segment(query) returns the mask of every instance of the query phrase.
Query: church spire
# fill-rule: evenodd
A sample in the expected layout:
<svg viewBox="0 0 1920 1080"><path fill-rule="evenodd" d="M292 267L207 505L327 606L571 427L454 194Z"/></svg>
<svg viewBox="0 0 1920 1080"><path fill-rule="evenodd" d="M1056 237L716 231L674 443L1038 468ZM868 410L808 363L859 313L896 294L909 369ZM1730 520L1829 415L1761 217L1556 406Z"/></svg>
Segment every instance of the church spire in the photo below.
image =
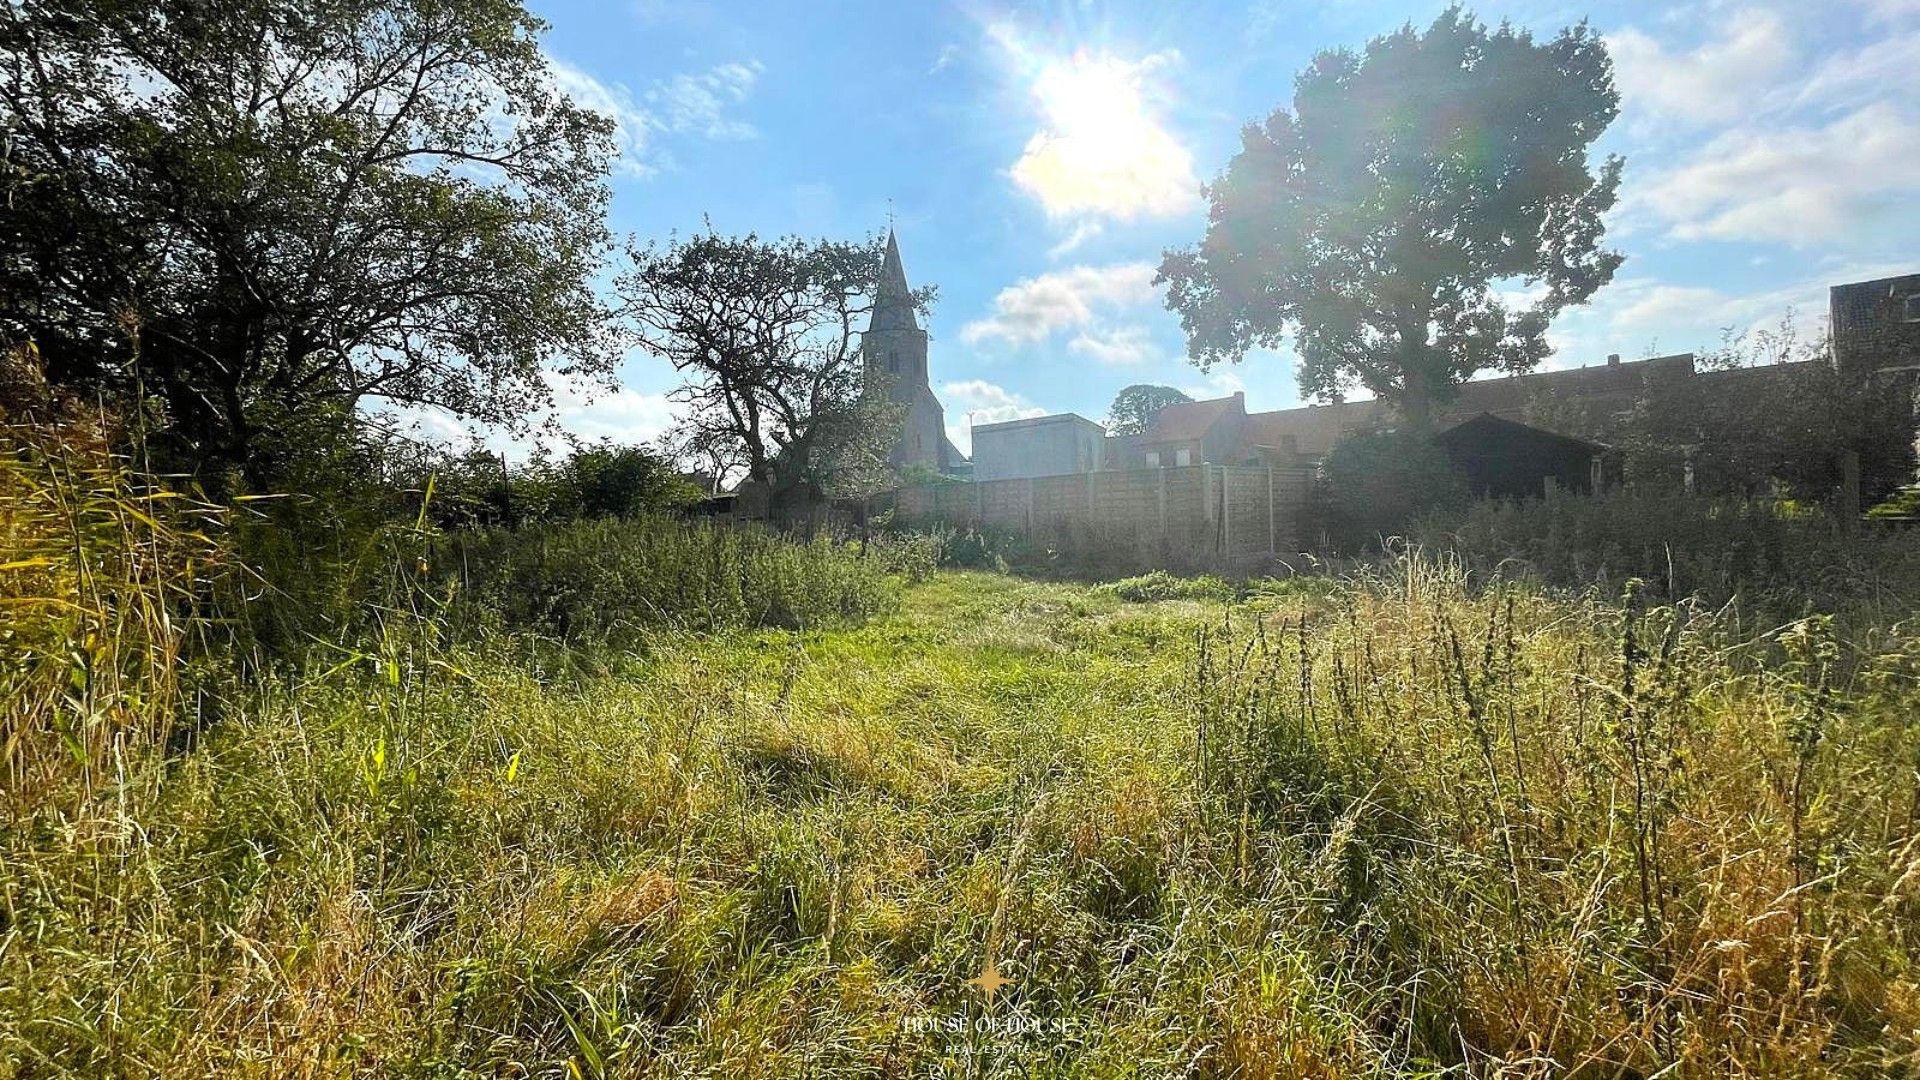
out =
<svg viewBox="0 0 1920 1080"><path fill-rule="evenodd" d="M914 305L894 232L890 226L874 308L868 330L919 330L914 312Z"/></svg>

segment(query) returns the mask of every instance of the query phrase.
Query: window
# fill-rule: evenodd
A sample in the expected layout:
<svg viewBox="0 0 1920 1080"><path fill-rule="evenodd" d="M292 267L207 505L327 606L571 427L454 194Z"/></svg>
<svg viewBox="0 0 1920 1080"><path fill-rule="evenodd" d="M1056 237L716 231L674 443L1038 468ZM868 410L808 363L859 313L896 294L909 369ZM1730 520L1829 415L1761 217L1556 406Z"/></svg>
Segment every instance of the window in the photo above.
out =
<svg viewBox="0 0 1920 1080"><path fill-rule="evenodd" d="M1902 320L1909 323L1920 323L1920 292L1902 298Z"/></svg>
<svg viewBox="0 0 1920 1080"><path fill-rule="evenodd" d="M1191 464L1191 449L1183 447L1177 450L1174 463L1178 466L1187 466Z"/></svg>
<svg viewBox="0 0 1920 1080"><path fill-rule="evenodd" d="M899 370L898 352L894 351L889 351L888 356L888 371L893 374L897 374Z"/></svg>
<svg viewBox="0 0 1920 1080"><path fill-rule="evenodd" d="M1155 468L1160 467L1161 463L1160 454L1156 451L1148 451L1146 454L1146 460L1148 467Z"/></svg>

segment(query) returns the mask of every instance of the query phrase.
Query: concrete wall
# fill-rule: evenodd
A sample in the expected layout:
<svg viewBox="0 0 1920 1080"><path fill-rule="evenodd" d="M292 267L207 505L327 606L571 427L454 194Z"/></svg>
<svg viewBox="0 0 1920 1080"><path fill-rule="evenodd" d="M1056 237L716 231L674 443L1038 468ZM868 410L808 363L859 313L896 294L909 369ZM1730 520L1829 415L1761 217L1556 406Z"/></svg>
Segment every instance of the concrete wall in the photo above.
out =
<svg viewBox="0 0 1920 1080"><path fill-rule="evenodd" d="M1298 551L1318 527L1306 517L1312 472L1303 468L1197 465L1188 467L1095 472L904 488L891 494L897 522L916 527L935 525L1017 534L1076 556L1179 570L1228 568Z"/></svg>
<svg viewBox="0 0 1920 1080"><path fill-rule="evenodd" d="M1099 469L1102 465L1104 428L1073 413L978 426L973 429L973 478L976 482L1083 473Z"/></svg>

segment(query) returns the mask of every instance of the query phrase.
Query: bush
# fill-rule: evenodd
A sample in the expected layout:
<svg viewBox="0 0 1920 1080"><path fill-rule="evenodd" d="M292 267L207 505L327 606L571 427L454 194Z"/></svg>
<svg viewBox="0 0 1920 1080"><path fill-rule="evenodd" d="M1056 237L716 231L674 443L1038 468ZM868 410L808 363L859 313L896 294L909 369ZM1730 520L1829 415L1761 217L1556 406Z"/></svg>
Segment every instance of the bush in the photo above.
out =
<svg viewBox="0 0 1920 1080"><path fill-rule="evenodd" d="M458 533L437 543L432 561L441 572L457 579L462 602L497 617L503 629L532 631L574 643L630 644L647 629L666 628L705 631L747 627L821 627L856 623L886 608L892 599L883 568L861 560L854 548L826 539L802 543L759 528L731 528L655 517L629 521L586 521Z"/></svg>
<svg viewBox="0 0 1920 1080"><path fill-rule="evenodd" d="M1335 445L1322 463L1315 497L1335 548L1357 550L1379 544L1384 537L1402 535L1420 517L1438 510L1461 505L1469 499L1466 484L1439 446L1429 438L1398 432L1354 434Z"/></svg>
<svg viewBox="0 0 1920 1080"><path fill-rule="evenodd" d="M874 566L887 573L900 575L912 583L925 582L940 567L943 550L941 537L926 533L885 533L870 539L865 545L864 553Z"/></svg>
<svg viewBox="0 0 1920 1080"><path fill-rule="evenodd" d="M1411 542L1431 550L1452 552L1478 579L1526 577L1560 587L1594 587L1614 595L1632 578L1647 582L1656 592L1676 599L1691 595L1716 606L1738 596L1764 612L1793 616L1813 609L1830 612L1856 604L1900 603L1920 589L1920 551L1900 536L1850 536L1824 514L1767 500L1710 499L1662 490L1628 489L1595 496L1566 495L1522 504L1480 501L1455 511L1430 515L1410 530Z"/></svg>

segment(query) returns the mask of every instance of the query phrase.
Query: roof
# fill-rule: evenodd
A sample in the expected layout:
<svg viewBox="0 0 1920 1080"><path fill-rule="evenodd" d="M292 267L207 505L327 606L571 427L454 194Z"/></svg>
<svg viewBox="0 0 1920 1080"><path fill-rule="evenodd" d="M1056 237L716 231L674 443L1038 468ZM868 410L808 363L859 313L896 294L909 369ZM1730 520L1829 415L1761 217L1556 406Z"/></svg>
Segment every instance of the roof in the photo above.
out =
<svg viewBox="0 0 1920 1080"><path fill-rule="evenodd" d="M895 236L891 228L888 234L875 303L869 322L869 331L882 330L919 330L914 310L914 304Z"/></svg>
<svg viewBox="0 0 1920 1080"><path fill-rule="evenodd" d="M1247 414L1243 439L1249 446L1283 448L1291 438L1296 449L1308 452L1328 448L1353 431L1378 423L1389 416L1386 407L1377 400L1297 407L1293 409Z"/></svg>
<svg viewBox="0 0 1920 1080"><path fill-rule="evenodd" d="M1556 442L1588 452L1598 452L1607 449L1604 445L1582 438L1520 422L1486 411L1452 425L1437 433L1435 437L1443 446L1495 434L1523 434L1538 441Z"/></svg>
<svg viewBox="0 0 1920 1080"><path fill-rule="evenodd" d="M1634 361L1610 362L1590 366L1469 381L1460 385L1453 400L1441 406L1441 412L1458 415L1486 412L1517 412L1523 410L1534 395L1544 392L1578 395L1638 392L1649 378L1692 375L1695 357L1689 352Z"/></svg>
<svg viewBox="0 0 1920 1080"><path fill-rule="evenodd" d="M1695 361L1691 352L1639 360L1468 381L1457 387L1454 397L1436 408L1440 421L1466 419L1489 413L1513 419L1524 414L1533 398L1544 393L1578 396L1638 393L1652 378L1692 375ZM1281 448L1291 436L1297 449L1306 453L1322 452L1354 430L1394 421L1392 410L1376 399L1306 406L1247 415L1242 438L1247 445Z"/></svg>
<svg viewBox="0 0 1920 1080"><path fill-rule="evenodd" d="M1001 431L1024 427L1033 427L1066 422L1075 423L1104 430L1103 426L1096 422L1070 412L975 425L972 430L976 433L984 431Z"/></svg>
<svg viewBox="0 0 1920 1080"><path fill-rule="evenodd" d="M1164 407L1157 413L1141 441L1146 445L1194 440L1204 437L1222 417L1237 413L1244 416L1244 395L1237 393L1230 397L1172 404Z"/></svg>

